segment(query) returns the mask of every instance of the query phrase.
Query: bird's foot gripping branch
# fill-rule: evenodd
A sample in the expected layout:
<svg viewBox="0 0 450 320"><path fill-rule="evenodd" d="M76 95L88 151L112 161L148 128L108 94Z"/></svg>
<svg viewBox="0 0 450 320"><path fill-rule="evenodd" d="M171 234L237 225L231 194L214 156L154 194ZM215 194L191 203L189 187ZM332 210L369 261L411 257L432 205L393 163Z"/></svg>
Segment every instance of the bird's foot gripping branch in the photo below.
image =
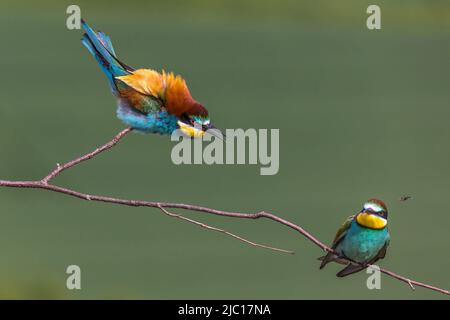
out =
<svg viewBox="0 0 450 320"><path fill-rule="evenodd" d="M194 205L186 204L124 199L83 193L69 188L62 187L52 183L53 179L63 172L85 161L92 159L97 155L112 148L128 134L134 129L128 128L120 132L109 142L97 148L93 151L73 160L63 164L57 164L54 170L40 180L28 181L0 180L0 186L14 188L30 188L47 190L90 201L104 202L119 205L135 207L147 207L156 208L168 216L186 221L208 230L222 233L250 245L284 253L293 254L291 251L253 242L235 234L219 228L214 227L182 215L170 212L169 209L180 209L221 216L245 219L267 219L288 227L299 233L321 249L328 253L339 254L316 238L300 226L271 213L263 211L252 213L225 211ZM382 273L407 284L413 289L415 286L424 288L450 296L450 291L410 279L385 269L379 268ZM342 258L336 262L346 264L355 263ZM364 264L360 266L368 267Z"/></svg>

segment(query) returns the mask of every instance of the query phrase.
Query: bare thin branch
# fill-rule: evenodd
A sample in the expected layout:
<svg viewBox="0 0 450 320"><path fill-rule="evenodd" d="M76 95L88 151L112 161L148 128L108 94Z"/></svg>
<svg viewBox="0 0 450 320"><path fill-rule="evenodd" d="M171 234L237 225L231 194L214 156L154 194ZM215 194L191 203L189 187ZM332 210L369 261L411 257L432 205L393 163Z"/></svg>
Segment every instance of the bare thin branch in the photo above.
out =
<svg viewBox="0 0 450 320"><path fill-rule="evenodd" d="M215 231L226 234L227 235L252 246L263 248L271 250L285 253L294 254L295 252L270 246L253 242L242 237L222 229L208 225L204 223L191 219L179 214L175 214L170 212L160 205L159 207L166 215L186 221L187 221L208 230Z"/></svg>
<svg viewBox="0 0 450 320"><path fill-rule="evenodd" d="M196 205L177 203L156 202L116 198L98 195L91 195L79 192L72 189L62 187L48 183L54 178L62 172L82 162L90 159L114 146L127 134L133 130L131 128L127 128L114 137L111 141L104 145L87 154L62 165L58 165L54 170L41 180L35 181L22 181L0 180L0 186L14 188L27 188L42 189L67 195L88 201L94 201L136 207L151 207L163 210L165 214L184 220L210 230L224 233L245 243L255 246L283 252L293 253L289 251L258 244L221 229L209 226L205 224L186 217L168 212L166 209L170 208L175 209L181 209L228 217L247 219L258 219L263 218L268 219L288 227L296 231L302 235L324 251L331 252L335 252L300 226L271 213L263 211L255 213L248 213L219 210ZM450 291L424 283L409 279L386 269L380 268L381 272L406 284L413 289L415 286L424 288L450 296Z"/></svg>
<svg viewBox="0 0 450 320"><path fill-rule="evenodd" d="M85 155L75 159L62 165L61 166L58 162L55 169L40 181L45 184L46 184L58 175L64 171L68 169L94 157L98 154L103 152L115 146L122 138L133 130L132 128L126 128L119 133L109 142L104 145L97 148L93 151Z"/></svg>

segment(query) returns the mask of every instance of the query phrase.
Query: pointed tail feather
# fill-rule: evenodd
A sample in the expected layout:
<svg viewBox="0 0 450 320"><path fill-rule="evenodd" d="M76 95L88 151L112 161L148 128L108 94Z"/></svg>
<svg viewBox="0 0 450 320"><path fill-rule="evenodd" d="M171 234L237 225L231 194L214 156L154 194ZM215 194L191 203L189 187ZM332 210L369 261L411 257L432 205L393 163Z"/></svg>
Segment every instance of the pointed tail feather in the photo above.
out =
<svg viewBox="0 0 450 320"><path fill-rule="evenodd" d="M323 262L321 264L320 266L320 269L324 268L328 263L333 262L344 265L346 265L350 262L348 260L342 257L337 256L334 254L329 252L324 256L322 256L320 257L316 259Z"/></svg>
<svg viewBox="0 0 450 320"><path fill-rule="evenodd" d="M328 252L325 256L319 257L318 260L322 261L319 268L322 269L329 263L333 261L337 258L336 255L330 252Z"/></svg>
<svg viewBox="0 0 450 320"><path fill-rule="evenodd" d="M322 261L319 269L323 269L328 263L333 262L346 265L347 266L336 274L337 277L344 277L349 275L360 271L366 268L366 266L349 263L348 260L343 259L328 251L327 255L318 258L319 261Z"/></svg>
<svg viewBox="0 0 450 320"><path fill-rule="evenodd" d="M360 271L366 268L366 266L352 264L348 264L347 266L336 274L337 277L344 277L349 275Z"/></svg>
<svg viewBox="0 0 450 320"><path fill-rule="evenodd" d="M96 32L82 19L82 25L85 32L82 39L83 44L95 58L103 71L107 76L113 91L117 90L115 79L115 77L130 74L134 69L126 65L117 59L115 52L110 39L107 35L102 32Z"/></svg>
<svg viewBox="0 0 450 320"><path fill-rule="evenodd" d="M103 46L107 49L109 53L115 57L116 55L116 54L112 45L112 43L109 36L104 33L100 31L97 31L97 35L99 39Z"/></svg>

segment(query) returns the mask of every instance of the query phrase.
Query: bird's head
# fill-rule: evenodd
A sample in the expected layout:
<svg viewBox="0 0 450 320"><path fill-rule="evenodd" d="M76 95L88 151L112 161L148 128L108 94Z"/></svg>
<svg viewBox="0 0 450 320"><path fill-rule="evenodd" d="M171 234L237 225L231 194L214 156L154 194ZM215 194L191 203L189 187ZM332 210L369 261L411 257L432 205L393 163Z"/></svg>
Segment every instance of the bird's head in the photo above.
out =
<svg viewBox="0 0 450 320"><path fill-rule="evenodd" d="M178 129L185 135L192 138L202 138L208 130L216 128L210 123L209 112L202 104L198 102L192 97L184 79L180 76L176 76L172 73L166 73L163 71L162 77L166 85L164 96L168 112L176 116ZM208 132L217 137L221 138L222 134L214 130Z"/></svg>
<svg viewBox="0 0 450 320"><path fill-rule="evenodd" d="M213 135L217 137L222 139L222 135L220 131L211 124L210 119L208 114L189 114L185 113L179 118L177 123L179 128L186 136L194 138L200 138L204 136L207 131Z"/></svg>
<svg viewBox="0 0 450 320"><path fill-rule="evenodd" d="M382 229L387 226L388 213L387 208L384 202L380 200L376 199L369 199L364 205L362 210L357 216L356 221L361 225L368 228L375 229Z"/></svg>

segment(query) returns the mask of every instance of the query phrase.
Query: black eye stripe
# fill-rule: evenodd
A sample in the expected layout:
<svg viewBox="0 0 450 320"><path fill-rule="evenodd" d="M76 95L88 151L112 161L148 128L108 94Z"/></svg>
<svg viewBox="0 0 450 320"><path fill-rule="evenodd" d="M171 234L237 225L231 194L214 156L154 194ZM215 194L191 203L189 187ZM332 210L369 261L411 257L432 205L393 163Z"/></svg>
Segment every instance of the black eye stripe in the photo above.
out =
<svg viewBox="0 0 450 320"><path fill-rule="evenodd" d="M386 219L387 217L387 212L383 211L382 211L378 213L377 214L381 217L382 217Z"/></svg>
<svg viewBox="0 0 450 320"><path fill-rule="evenodd" d="M384 211L377 212L369 208L370 209L364 209L364 207L362 211L368 213L368 214L372 214L377 215L383 218L387 219L388 214L386 213L388 212Z"/></svg>

